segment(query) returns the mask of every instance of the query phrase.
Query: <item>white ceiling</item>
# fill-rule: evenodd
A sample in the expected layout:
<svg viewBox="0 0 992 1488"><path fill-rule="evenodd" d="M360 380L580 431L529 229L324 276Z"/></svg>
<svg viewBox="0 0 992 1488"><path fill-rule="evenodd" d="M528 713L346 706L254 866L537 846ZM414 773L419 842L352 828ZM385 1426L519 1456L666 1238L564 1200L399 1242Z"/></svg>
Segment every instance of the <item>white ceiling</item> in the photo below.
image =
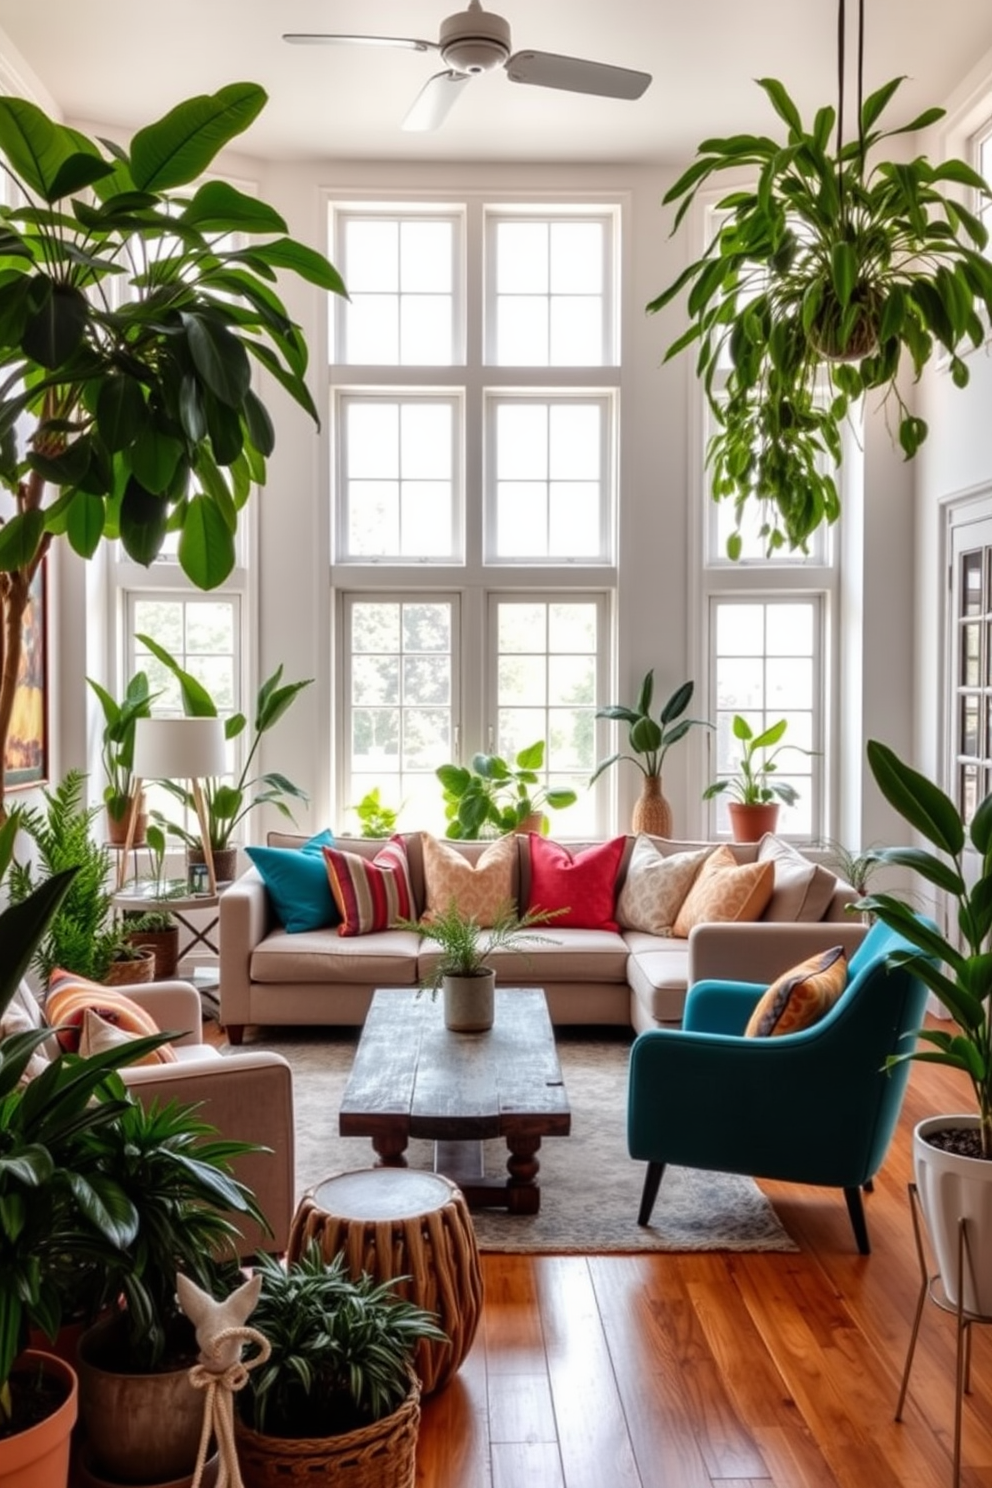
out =
<svg viewBox="0 0 992 1488"><path fill-rule="evenodd" d="M641 100L628 103L512 84L501 71L472 80L437 134L403 134L398 125L423 83L443 66L437 54L379 48L286 46L282 31L368 32L435 40L441 20L460 0L170 0L155 6L139 0L0 0L0 28L69 117L133 130L183 98L239 79L263 83L271 102L240 144L245 153L278 159L317 158L651 163L685 161L703 137L752 129L774 131L774 119L754 77L782 78L806 112L836 96L836 0L554 0L490 0L511 25L514 48L553 51L649 71L655 80ZM896 74L907 74L897 111L903 121L932 103L941 102L992 46L991 0L867 0L866 88L871 89Z"/></svg>

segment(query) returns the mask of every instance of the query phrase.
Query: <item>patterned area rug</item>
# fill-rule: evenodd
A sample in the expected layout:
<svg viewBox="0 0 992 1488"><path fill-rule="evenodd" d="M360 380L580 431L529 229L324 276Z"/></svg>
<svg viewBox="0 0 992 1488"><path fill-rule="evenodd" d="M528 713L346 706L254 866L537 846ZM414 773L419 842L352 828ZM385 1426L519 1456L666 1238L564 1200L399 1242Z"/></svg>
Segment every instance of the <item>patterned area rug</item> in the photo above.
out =
<svg viewBox="0 0 992 1488"><path fill-rule="evenodd" d="M557 1047L572 1111L572 1134L566 1138L545 1139L540 1155L541 1208L537 1216L511 1216L500 1210L476 1210L473 1217L481 1250L498 1252L791 1251L798 1249L779 1221L769 1201L750 1178L671 1167L666 1171L650 1227L643 1229L635 1223L645 1166L629 1159L624 1136L628 1040L560 1030ZM358 1039L327 1030L259 1030L253 1046L278 1050L293 1065L296 1124L296 1178L298 1195L335 1172L373 1165L372 1143L362 1138L341 1138L337 1131L337 1112ZM505 1167L506 1144L494 1141L485 1143L486 1172L498 1176ZM406 1151L410 1166L432 1168L433 1144L415 1139Z"/></svg>

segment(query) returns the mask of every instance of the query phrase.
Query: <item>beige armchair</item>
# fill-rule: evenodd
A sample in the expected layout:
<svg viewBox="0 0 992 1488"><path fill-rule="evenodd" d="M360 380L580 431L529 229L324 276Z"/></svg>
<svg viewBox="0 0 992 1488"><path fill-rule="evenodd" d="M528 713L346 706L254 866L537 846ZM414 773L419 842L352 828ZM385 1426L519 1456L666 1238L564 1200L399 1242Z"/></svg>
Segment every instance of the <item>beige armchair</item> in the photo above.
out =
<svg viewBox="0 0 992 1488"><path fill-rule="evenodd" d="M237 1218L245 1237L244 1256L249 1256L258 1248L281 1252L286 1248L294 1206L294 1126L291 1067L281 1055L268 1051L243 1051L227 1056L203 1041L201 1005L198 991L188 983L176 981L116 988L143 1007L162 1030L174 1033L173 1044L179 1060L174 1063L147 1065L122 1070L123 1079L143 1103L175 1101L197 1105L204 1119L216 1127L223 1138L262 1144L272 1152L248 1154L233 1161L234 1174L253 1191L273 1230L272 1236L265 1236L256 1224Z"/></svg>

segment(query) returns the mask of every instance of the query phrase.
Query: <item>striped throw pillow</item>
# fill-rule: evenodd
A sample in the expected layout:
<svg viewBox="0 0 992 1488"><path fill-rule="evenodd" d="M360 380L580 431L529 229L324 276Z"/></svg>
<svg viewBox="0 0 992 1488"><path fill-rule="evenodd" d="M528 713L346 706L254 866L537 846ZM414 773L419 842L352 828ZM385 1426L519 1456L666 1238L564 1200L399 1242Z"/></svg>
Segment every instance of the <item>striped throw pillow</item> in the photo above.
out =
<svg viewBox="0 0 992 1488"><path fill-rule="evenodd" d="M86 1012L94 1013L105 1023L132 1037L159 1033L159 1029L153 1018L133 1000L121 993L62 969L57 969L51 974L44 1010L49 1023L58 1029L59 1045L68 1052L79 1052ZM176 1062L177 1057L171 1045L165 1044L134 1063L143 1064Z"/></svg>
<svg viewBox="0 0 992 1488"><path fill-rule="evenodd" d="M357 936L389 929L397 919L412 919L413 899L405 845L401 837L397 836L389 841L371 861L357 854L329 847L323 849L332 895L342 919L337 928L339 936Z"/></svg>

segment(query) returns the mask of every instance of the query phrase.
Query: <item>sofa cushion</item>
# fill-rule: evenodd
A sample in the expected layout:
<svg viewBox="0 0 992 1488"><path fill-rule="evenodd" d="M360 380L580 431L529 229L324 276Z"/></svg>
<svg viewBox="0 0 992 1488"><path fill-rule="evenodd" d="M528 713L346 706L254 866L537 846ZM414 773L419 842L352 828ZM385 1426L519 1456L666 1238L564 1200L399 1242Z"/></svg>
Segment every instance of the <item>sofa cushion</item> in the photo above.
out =
<svg viewBox="0 0 992 1488"><path fill-rule="evenodd" d="M417 961L420 938L414 931L391 930L341 939L333 928L293 935L281 930L272 931L252 950L248 972L252 981L267 984L316 984L373 986L414 985L417 980Z"/></svg>
<svg viewBox="0 0 992 1488"><path fill-rule="evenodd" d="M833 1007L847 984L847 961L844 948L837 946L816 954L777 978L759 1000L752 1013L745 1030L745 1037L774 1037L796 1032L815 1024Z"/></svg>
<svg viewBox="0 0 992 1488"><path fill-rule="evenodd" d="M496 971L498 985L549 985L561 983L624 983L626 978L627 950L621 935L608 931L571 928L559 929L559 921L555 919L548 927L537 927L543 941L495 951L486 960ZM418 958L418 974L422 980L436 964L438 953L427 938L422 944Z"/></svg>
<svg viewBox="0 0 992 1488"><path fill-rule="evenodd" d="M569 928L598 929L615 932L619 930L614 915L617 878L627 839L621 836L574 853L560 844L530 832L528 836L530 855L530 895L527 908L548 911L565 910L554 919L554 929Z"/></svg>
<svg viewBox="0 0 992 1488"><path fill-rule="evenodd" d="M135 1037L160 1033L153 1018L137 1003L120 992L57 968L51 975L45 1005L46 1018L53 1027L60 1029L57 1035L60 1047L68 1052L79 1052L86 1012L94 1012L107 1024ZM176 1062L176 1055L170 1044L165 1044L134 1062L141 1064Z"/></svg>
<svg viewBox="0 0 992 1488"><path fill-rule="evenodd" d="M626 975L631 991L653 1020L665 1023L681 1023L686 996L689 964L689 951L686 939L660 938L643 932L629 930L624 933L628 954Z"/></svg>
<svg viewBox="0 0 992 1488"><path fill-rule="evenodd" d="M759 841L757 856L759 862L772 862L774 866L774 890L762 917L766 921L789 922L816 922L822 919L832 899L837 880L829 870L806 859L795 847L768 832Z"/></svg>
<svg viewBox="0 0 992 1488"><path fill-rule="evenodd" d="M694 926L703 923L753 921L760 918L771 897L774 886L774 866L773 862L740 864L727 845L721 845L704 861L675 921L673 935L687 938Z"/></svg>
<svg viewBox="0 0 992 1488"><path fill-rule="evenodd" d="M404 842L396 835L370 861L359 855L329 847L322 848L332 892L341 920L336 932L343 937L359 936L386 930L399 919L409 919L414 910Z"/></svg>
<svg viewBox="0 0 992 1488"><path fill-rule="evenodd" d="M670 936L677 915L702 864L711 851L708 847L696 851L663 855L647 835L639 834L636 839L623 886L618 897L616 919L622 929L635 929L661 936Z"/></svg>
<svg viewBox="0 0 992 1488"><path fill-rule="evenodd" d="M275 914L280 924L292 933L339 924L340 916L332 895L327 868L322 851L325 846L333 846L335 840L328 829L310 839L297 849L262 846L249 846L244 850L264 881Z"/></svg>
<svg viewBox="0 0 992 1488"><path fill-rule="evenodd" d="M453 902L464 915L474 917L479 926L492 926L499 911L509 906L516 908L515 882L517 859L517 844L513 836L505 836L488 845L474 863L458 849L424 832L420 834L423 857L426 901L422 919L428 921L437 913L446 911Z"/></svg>

